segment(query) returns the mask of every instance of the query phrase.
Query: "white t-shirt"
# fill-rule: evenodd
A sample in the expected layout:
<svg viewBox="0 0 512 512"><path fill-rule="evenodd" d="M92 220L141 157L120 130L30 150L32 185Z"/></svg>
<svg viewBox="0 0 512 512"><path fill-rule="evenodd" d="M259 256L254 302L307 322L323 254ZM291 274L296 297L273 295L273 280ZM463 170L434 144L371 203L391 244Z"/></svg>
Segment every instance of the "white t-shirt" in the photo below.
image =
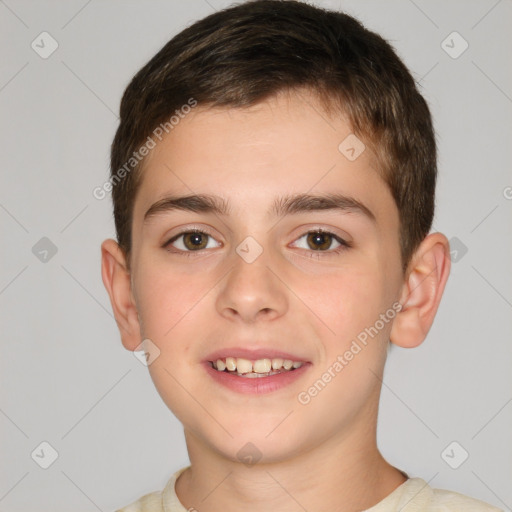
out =
<svg viewBox="0 0 512 512"><path fill-rule="evenodd" d="M476 499L455 492L431 488L422 478L409 478L380 502L363 512L462 512L503 512L503 510ZM116 511L117 512L188 512L178 499L175 490L175 484L178 477L186 468L182 468L172 475L163 491L150 493L130 505Z"/></svg>

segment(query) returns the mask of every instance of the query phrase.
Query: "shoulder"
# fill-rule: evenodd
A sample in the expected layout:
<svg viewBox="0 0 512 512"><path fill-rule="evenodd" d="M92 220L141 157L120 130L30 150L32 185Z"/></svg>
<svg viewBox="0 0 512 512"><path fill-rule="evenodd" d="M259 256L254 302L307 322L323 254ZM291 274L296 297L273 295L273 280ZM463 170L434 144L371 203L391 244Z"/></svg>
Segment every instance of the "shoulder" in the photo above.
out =
<svg viewBox="0 0 512 512"><path fill-rule="evenodd" d="M488 512L503 512L502 510L487 503L471 497L452 491L440 489L432 489L432 512L463 511Z"/></svg>
<svg viewBox="0 0 512 512"><path fill-rule="evenodd" d="M168 481L164 489L161 491L152 492L143 496L131 504L115 511L116 512L187 512L178 499L175 492L175 483L180 474L190 467L188 466L175 472Z"/></svg>
<svg viewBox="0 0 512 512"><path fill-rule="evenodd" d="M452 512L456 511L487 512L503 512L503 510L479 500L453 491L432 488L422 478L411 478L401 486L405 487L400 497L399 509L403 508L404 512Z"/></svg>
<svg viewBox="0 0 512 512"><path fill-rule="evenodd" d="M164 509L162 507L162 492L153 492L143 496L133 503L121 509L116 510L116 512L164 512Z"/></svg>

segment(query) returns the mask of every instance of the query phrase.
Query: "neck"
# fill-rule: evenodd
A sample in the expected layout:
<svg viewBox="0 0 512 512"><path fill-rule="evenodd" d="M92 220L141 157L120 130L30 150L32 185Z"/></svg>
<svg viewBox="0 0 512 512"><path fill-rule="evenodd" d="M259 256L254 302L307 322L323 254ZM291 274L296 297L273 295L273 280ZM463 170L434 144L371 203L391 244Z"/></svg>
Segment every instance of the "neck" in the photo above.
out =
<svg viewBox="0 0 512 512"><path fill-rule="evenodd" d="M352 429L356 434L349 435L342 433L327 439L321 444L285 460L271 463L257 463L249 467L220 455L189 430L184 430L191 463L191 467L180 476L176 484L177 497L188 510L192 507L202 512L229 512L242 509L249 512L261 512L274 509L282 511L313 510L336 510L344 512L352 512L369 508L382 500L406 480L403 474L384 460L376 445L376 428L364 430Z"/></svg>

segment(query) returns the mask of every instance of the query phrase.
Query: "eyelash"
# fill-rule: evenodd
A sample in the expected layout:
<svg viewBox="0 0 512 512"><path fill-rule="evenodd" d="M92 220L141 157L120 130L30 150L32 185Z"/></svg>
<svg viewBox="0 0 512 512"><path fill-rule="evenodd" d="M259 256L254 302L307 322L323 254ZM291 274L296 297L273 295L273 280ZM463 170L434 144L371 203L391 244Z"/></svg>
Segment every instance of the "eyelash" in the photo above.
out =
<svg viewBox="0 0 512 512"><path fill-rule="evenodd" d="M296 239L296 241L310 234L322 234L330 236L341 245L335 249L333 249L324 251L309 249L310 252L309 257L319 259L323 257L337 255L346 250L352 247L352 243L345 240L333 233L327 230L320 228L309 230ZM200 249L196 251L184 250L179 249L172 251L167 247L184 235L194 233L202 234L214 238L212 234L204 229L190 228L180 232L164 243L162 247L168 251L185 257L192 257L203 252L206 249Z"/></svg>

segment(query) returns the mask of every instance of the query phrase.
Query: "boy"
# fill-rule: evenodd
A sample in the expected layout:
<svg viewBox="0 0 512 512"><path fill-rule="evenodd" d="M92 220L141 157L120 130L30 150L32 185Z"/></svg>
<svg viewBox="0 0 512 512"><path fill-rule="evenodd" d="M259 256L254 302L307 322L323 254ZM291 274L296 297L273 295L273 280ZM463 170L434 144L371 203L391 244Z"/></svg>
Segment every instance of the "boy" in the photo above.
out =
<svg viewBox="0 0 512 512"><path fill-rule="evenodd" d="M122 512L269 510L404 511L499 510L483 502L448 491L432 489L423 479L410 477L384 460L376 445L376 427L381 381L389 343L412 348L423 342L436 313L450 270L449 247L443 234L429 232L433 216L436 173L436 146L430 113L411 76L387 42L348 16L293 1L255 0L213 14L176 35L133 79L122 98L120 124L112 146L111 179L117 237L102 244L102 272L125 349L145 350L150 374L163 400L183 424L191 465L174 474L162 492L150 493Z"/></svg>

